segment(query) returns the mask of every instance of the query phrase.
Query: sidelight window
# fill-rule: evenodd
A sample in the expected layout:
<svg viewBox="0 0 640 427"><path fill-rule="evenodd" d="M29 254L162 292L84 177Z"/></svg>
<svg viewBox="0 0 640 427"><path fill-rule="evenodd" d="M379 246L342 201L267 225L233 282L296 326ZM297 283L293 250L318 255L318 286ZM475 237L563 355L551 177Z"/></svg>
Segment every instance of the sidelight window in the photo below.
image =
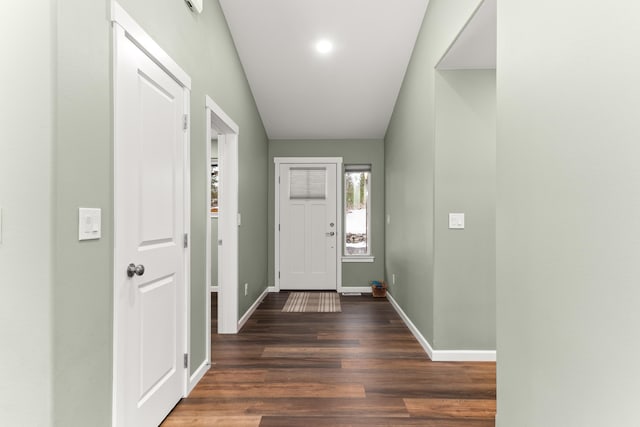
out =
<svg viewBox="0 0 640 427"><path fill-rule="evenodd" d="M371 169L371 165L345 165L344 184L345 202L344 253L345 257L358 257L371 255L371 218L370 191Z"/></svg>

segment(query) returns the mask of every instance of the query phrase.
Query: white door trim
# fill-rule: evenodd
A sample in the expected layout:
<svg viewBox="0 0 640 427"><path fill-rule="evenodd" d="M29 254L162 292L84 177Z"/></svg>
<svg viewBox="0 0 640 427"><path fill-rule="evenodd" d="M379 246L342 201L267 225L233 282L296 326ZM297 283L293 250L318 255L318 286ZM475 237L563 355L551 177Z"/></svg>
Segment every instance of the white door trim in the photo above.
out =
<svg viewBox="0 0 640 427"><path fill-rule="evenodd" d="M127 37L146 53L149 57L168 73L181 85L190 91L191 89L191 78L142 28L120 5L117 1L112 0L111 5L111 19L112 23L117 24L125 30Z"/></svg>
<svg viewBox="0 0 640 427"><path fill-rule="evenodd" d="M206 274L204 286L207 292L206 296L210 296L211 270L211 224L208 208L210 204L210 178L211 137L214 132L218 134L219 192L218 238L222 242L221 250L219 246L218 256L218 334L234 334L238 332L238 270L239 266L238 243L238 201L239 169L238 160L239 126L207 95L205 99L206 115L206 143L208 155L206 159L207 165L207 210L202 214L206 214L206 237L208 241L206 247ZM206 319L206 330L207 356L210 364L211 308L210 298L207 298Z"/></svg>
<svg viewBox="0 0 640 427"><path fill-rule="evenodd" d="M111 20L113 27L112 35L113 57L112 61L113 73L113 117L116 117L116 103L117 83L116 79L117 73L118 43L118 32L122 33L145 53L152 60L167 73L183 88L184 106L184 113L189 119L190 109L190 98L191 80L188 74L174 61L168 55L116 1L111 2ZM112 384L112 425L116 427L120 408L116 407L119 401L118 376L119 369L117 365L119 349L117 345L119 338L117 324L116 289L115 278L119 276L121 266L114 264L114 280L113 331L113 361ZM190 249L184 249L183 254L184 288L184 301L183 312L178 314L183 316L185 328L184 333L183 349L185 354L189 353L190 341ZM184 221L183 228L185 233L190 233L190 132L186 131L184 135L184 204ZM189 375L189 367L183 370L183 396L187 395ZM113 234L118 229L117 219L114 214L114 223ZM118 194L114 194L114 213ZM116 248L114 244L114 260L116 260ZM114 175L114 185L117 178ZM116 133L114 128L114 139Z"/></svg>
<svg viewBox="0 0 640 427"><path fill-rule="evenodd" d="M336 213L337 225L336 231L338 238L338 242L342 242L342 216L343 204L342 200L343 166L343 157L274 157L275 171L274 175L275 197L274 202L275 208L274 239L275 243L274 262L274 275L275 291L279 293L280 289L279 264L280 266L280 235L278 229L280 214L280 195L279 176L280 166L284 164L336 164L336 209L339 211ZM336 257L336 274L337 292L342 292L342 253L341 246L337 244Z"/></svg>

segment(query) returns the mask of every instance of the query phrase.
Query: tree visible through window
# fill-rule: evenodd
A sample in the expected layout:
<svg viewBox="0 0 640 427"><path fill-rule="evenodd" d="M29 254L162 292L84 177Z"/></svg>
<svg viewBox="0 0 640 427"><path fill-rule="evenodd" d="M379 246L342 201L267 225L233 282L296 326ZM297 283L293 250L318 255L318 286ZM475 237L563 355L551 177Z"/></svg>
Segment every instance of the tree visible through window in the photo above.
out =
<svg viewBox="0 0 640 427"><path fill-rule="evenodd" d="M219 178L219 167L217 158L211 158L211 201L210 212L212 216L217 217L218 215L218 200Z"/></svg>
<svg viewBox="0 0 640 427"><path fill-rule="evenodd" d="M344 237L345 256L370 255L370 211L369 190L371 170L370 165L345 165L345 235Z"/></svg>

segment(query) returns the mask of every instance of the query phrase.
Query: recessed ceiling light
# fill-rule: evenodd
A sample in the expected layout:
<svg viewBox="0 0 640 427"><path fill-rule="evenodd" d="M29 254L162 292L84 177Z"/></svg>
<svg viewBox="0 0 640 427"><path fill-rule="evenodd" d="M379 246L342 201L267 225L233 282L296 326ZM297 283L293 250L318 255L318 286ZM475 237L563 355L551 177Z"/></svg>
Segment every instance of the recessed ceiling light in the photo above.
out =
<svg viewBox="0 0 640 427"><path fill-rule="evenodd" d="M333 45L332 42L326 39L323 39L318 41L315 45L316 51L322 54L326 54L330 53L333 49Z"/></svg>

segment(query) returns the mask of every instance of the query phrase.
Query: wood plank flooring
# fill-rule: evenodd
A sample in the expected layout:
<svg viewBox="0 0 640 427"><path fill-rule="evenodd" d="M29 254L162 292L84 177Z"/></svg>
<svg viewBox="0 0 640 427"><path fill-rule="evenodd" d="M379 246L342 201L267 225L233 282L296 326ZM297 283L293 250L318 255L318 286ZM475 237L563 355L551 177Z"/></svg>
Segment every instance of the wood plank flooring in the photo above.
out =
<svg viewBox="0 0 640 427"><path fill-rule="evenodd" d="M341 297L342 313L281 313L288 294L283 292L278 294L269 294L238 335L212 335L212 354L214 365L188 398L182 400L161 426L287 427L408 426L439 427L493 427L495 415L495 363L461 363L431 362L387 300L366 295ZM211 331L216 330L215 314ZM214 293L212 307L217 306Z"/></svg>

